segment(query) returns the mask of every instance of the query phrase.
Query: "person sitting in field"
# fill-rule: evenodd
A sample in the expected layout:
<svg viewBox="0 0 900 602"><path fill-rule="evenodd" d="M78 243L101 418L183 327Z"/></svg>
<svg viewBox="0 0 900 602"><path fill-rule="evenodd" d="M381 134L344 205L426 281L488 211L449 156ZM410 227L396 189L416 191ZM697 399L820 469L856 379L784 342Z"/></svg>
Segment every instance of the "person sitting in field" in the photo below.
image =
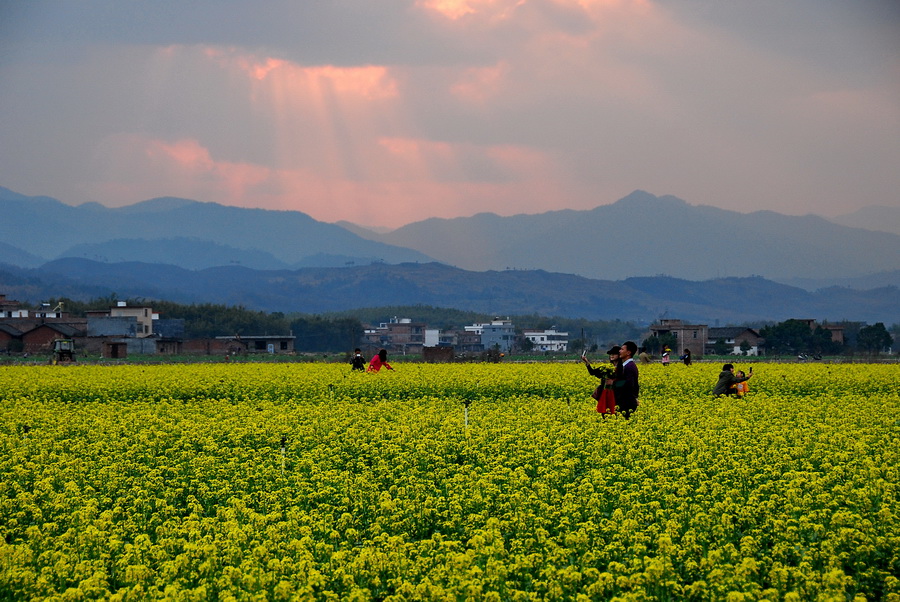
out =
<svg viewBox="0 0 900 602"><path fill-rule="evenodd" d="M394 370L387 362L387 353L385 349L381 349L377 354L373 356L369 363L367 370L367 372L378 372L383 367L389 370Z"/></svg>
<svg viewBox="0 0 900 602"><path fill-rule="evenodd" d="M734 365L729 363L723 365L723 369L720 373L719 378L713 390L713 394L717 397L723 395L733 395L738 396L737 384L745 381L752 377L752 367L748 376L739 377L734 374Z"/></svg>

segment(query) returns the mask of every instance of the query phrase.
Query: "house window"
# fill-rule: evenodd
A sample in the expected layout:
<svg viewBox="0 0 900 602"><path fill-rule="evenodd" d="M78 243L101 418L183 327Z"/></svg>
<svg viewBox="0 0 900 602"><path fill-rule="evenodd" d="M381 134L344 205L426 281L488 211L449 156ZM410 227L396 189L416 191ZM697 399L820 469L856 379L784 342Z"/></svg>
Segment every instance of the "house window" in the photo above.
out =
<svg viewBox="0 0 900 602"><path fill-rule="evenodd" d="M698 338L698 332L699 331L695 330L693 332L693 338L696 339Z"/></svg>
<svg viewBox="0 0 900 602"><path fill-rule="evenodd" d="M286 341L281 341L280 344L280 349L283 350L283 351L288 349L288 342Z"/></svg>

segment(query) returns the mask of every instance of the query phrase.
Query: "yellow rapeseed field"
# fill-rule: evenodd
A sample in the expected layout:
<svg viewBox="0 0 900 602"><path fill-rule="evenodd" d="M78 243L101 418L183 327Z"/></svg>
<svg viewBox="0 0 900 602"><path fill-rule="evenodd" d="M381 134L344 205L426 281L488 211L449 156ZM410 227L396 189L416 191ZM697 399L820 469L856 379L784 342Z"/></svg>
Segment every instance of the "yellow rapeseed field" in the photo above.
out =
<svg viewBox="0 0 900 602"><path fill-rule="evenodd" d="M602 419L589 396L596 382L580 364L406 364L397 360L394 372L352 375L344 364L227 364L0 367L0 599L112 600L436 600L900 600L900 445L900 365L758 365L746 399L713 399L710 393L720 365L641 366L641 406L632 420Z"/></svg>

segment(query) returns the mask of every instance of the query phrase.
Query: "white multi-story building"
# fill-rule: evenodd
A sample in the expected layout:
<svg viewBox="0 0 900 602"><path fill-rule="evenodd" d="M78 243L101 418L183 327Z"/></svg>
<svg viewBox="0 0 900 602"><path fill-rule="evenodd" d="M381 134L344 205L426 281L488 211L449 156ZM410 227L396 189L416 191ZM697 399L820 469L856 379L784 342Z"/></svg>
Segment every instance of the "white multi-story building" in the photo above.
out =
<svg viewBox="0 0 900 602"><path fill-rule="evenodd" d="M568 332L559 332L554 329L544 330L529 330L527 329L523 331L524 336L533 343L535 350L553 352L565 352L568 348Z"/></svg>
<svg viewBox="0 0 900 602"><path fill-rule="evenodd" d="M509 352L513 347L515 340L515 329L513 323L508 319L495 318L489 323L477 324L465 327L465 332L476 333L480 335L483 349L487 351L496 347L502 352Z"/></svg>

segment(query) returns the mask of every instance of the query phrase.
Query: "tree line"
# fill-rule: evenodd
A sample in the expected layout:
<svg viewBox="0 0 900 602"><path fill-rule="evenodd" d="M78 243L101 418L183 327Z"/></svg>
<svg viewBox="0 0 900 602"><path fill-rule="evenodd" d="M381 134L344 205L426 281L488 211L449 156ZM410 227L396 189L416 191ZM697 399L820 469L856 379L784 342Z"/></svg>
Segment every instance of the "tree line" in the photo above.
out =
<svg viewBox="0 0 900 602"><path fill-rule="evenodd" d="M284 335L293 332L296 350L302 352L330 352L345 351L360 346L366 326L388 322L394 317L407 318L444 330L459 328L469 324L489 322L498 316L462 310L422 305L369 308L318 315L300 313L266 312L219 304L181 304L165 300L123 299L129 305L149 305L164 318L184 320L185 338L206 338L229 335ZM844 343L832 340L831 331L819 325L813 330L805 321L788 320L760 327L758 331L765 340L765 354L770 355L833 355L859 353L875 354L891 350L895 340L891 332L900 335L900 324L894 324L890 330L881 322L872 325L850 321L837 322L844 332ZM569 351L587 350L593 352L606 345L627 340L639 340L645 328L634 323L619 320L602 321L533 315L501 316L512 320L520 334L525 329L554 329L569 333ZM74 316L84 316L88 310L106 310L123 300L113 295L82 302L66 298L50 299L51 307L61 302L65 311ZM671 335L645 338L641 344L653 355L666 346L676 350L678 341ZM715 353L725 355L732 348L723 341L716 342ZM519 349L528 351L528 340L519 336Z"/></svg>
<svg viewBox="0 0 900 602"><path fill-rule="evenodd" d="M890 331L881 322L871 325L861 322L846 321L834 323L843 329L843 341L833 340L832 331L819 325L811 329L807 321L791 319L782 322L763 326L757 329L761 337L765 340L764 353L768 356L801 355L815 356L834 355L849 355L857 353L872 355L891 351L894 341ZM642 345L648 353L657 354L666 347L674 350L678 349L678 340L670 332L658 336L654 335L643 340ZM720 339L713 342L711 351L716 355L727 355L733 352L733 344L727 343L725 339ZM740 347L745 354L753 348L748 341L743 341ZM896 324L892 328L895 332L900 326Z"/></svg>
<svg viewBox="0 0 900 602"><path fill-rule="evenodd" d="M894 340L884 323L880 322L870 325L860 322L841 322L836 324L843 328L843 342L833 340L831 331L819 325L812 330L807 323L799 320L789 320L761 328L760 334L766 341L766 354L771 355L801 354L814 356L847 354L855 352L872 355L892 350Z"/></svg>
<svg viewBox="0 0 900 602"><path fill-rule="evenodd" d="M138 298L120 299L115 294L82 302L66 298L52 298L49 302L53 307L61 302L65 311L74 317L83 317L89 310L107 310L122 301L131 306L149 306L164 319L184 319L184 338L206 338L231 335L251 336L256 335L285 335L291 332L295 338L295 349L299 352L337 352L350 350L361 345L364 329L369 326L387 322L397 317L427 324L429 328L447 329L460 329L469 324L489 322L498 316L469 311L423 305L370 308L318 315L301 313L263 312L242 307L208 303L198 304L181 304L169 301ZM569 333L570 348L579 351L583 349L595 350L604 344L638 338L643 329L638 324L618 320L600 321L531 315L519 316L502 316L513 321L519 333L524 329L555 329ZM519 336L523 349L528 339Z"/></svg>

